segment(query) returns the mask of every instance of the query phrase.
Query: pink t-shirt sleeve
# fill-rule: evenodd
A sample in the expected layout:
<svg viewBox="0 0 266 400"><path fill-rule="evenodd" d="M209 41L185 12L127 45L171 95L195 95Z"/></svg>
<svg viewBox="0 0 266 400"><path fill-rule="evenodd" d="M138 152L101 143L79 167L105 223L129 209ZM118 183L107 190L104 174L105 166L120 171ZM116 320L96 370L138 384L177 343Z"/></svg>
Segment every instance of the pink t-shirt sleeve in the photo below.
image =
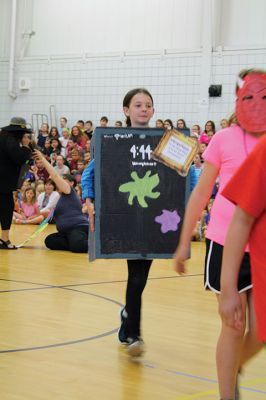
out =
<svg viewBox="0 0 266 400"><path fill-rule="evenodd" d="M264 162L266 149L266 137L264 137L259 143L243 164L241 166L222 192L222 195L235 204L239 205L242 209L255 218L257 218L265 211L266 197L266 175L264 166Z"/></svg>
<svg viewBox="0 0 266 400"><path fill-rule="evenodd" d="M223 138L218 132L212 138L212 139L208 145L208 146L204 152L203 155L204 160L215 166L220 169L221 165L221 143L220 143Z"/></svg>
<svg viewBox="0 0 266 400"><path fill-rule="evenodd" d="M214 135L207 148L203 154L203 158L212 165L219 170L219 188L211 212L211 216L206 235L207 238L222 245L224 244L225 239L229 224L231 220L235 207L231 202L221 195L221 192L239 167L245 159L248 152L252 150L258 140L250 135L245 136L240 127L232 127L219 131Z"/></svg>

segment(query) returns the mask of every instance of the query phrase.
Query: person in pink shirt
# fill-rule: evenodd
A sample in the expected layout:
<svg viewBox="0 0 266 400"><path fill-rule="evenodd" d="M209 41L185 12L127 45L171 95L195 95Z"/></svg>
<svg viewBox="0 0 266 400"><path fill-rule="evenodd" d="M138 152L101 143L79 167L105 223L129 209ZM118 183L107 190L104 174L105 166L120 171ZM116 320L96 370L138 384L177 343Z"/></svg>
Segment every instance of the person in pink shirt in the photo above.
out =
<svg viewBox="0 0 266 400"><path fill-rule="evenodd" d="M228 200L221 195L223 189L257 143L258 139L265 131L258 122L266 112L266 102L261 100L261 104L265 104L264 108L260 107L254 107L252 100L254 93L259 93L266 89L266 73L254 70L244 70L239 75L236 90L237 99L236 106L236 115L240 125L231 126L220 131L214 135L203 154L205 162L202 174L191 196L187 206L179 243L175 255L175 270L180 274L185 273L185 262L189 257L190 238L196 222L209 200L217 177L219 176L219 189L212 207L210 220L206 234L206 250L204 287L216 293L219 304L220 298L220 280L223 249L228 228L234 212L235 206ZM234 330L222 321L221 330L216 349L216 361L220 395L222 400L239 399L237 380L238 375L247 361L255 355L262 347L256 336L256 321L253 300L249 255L247 247L241 266L238 281L238 290L240 294L244 313L248 310L247 322L241 331Z"/></svg>
<svg viewBox="0 0 266 400"><path fill-rule="evenodd" d="M200 134L199 139L199 143L203 143L207 145L209 144L211 140L215 133L215 125L213 121L210 120L206 122L205 126L205 130Z"/></svg>
<svg viewBox="0 0 266 400"><path fill-rule="evenodd" d="M44 218L40 213L40 212L36 198L36 194L34 189L31 187L27 187L24 192L23 194L23 198L21 204L21 208L18 213L14 211L13 215L14 215L15 222L18 224L38 224L42 222Z"/></svg>
<svg viewBox="0 0 266 400"><path fill-rule="evenodd" d="M87 137L80 128L80 127L76 125L72 127L71 134L70 138L72 139L74 143L77 143L84 151L86 144L86 143L88 139Z"/></svg>

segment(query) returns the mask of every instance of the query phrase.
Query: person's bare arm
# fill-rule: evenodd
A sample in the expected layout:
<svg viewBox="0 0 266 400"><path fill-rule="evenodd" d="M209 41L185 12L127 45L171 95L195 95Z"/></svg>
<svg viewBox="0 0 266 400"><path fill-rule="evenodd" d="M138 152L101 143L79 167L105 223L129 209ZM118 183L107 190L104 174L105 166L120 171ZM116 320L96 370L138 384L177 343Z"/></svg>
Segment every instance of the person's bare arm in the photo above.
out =
<svg viewBox="0 0 266 400"><path fill-rule="evenodd" d="M37 150L35 150L33 154L34 159L38 159L42 161L45 168L49 174L51 178L55 183L59 191L63 193L68 194L71 192L71 188L69 184L57 173L53 166L49 163L41 152Z"/></svg>
<svg viewBox="0 0 266 400"><path fill-rule="evenodd" d="M237 329L241 329L243 324L243 316L241 303L237 285L240 267L249 235L255 219L251 215L247 214L244 210L237 206L228 231L223 252L223 257L221 277L221 294L219 300L219 312L222 318L228 326Z"/></svg>
<svg viewBox="0 0 266 400"><path fill-rule="evenodd" d="M94 204L91 200L90 198L86 198L86 203L88 212L88 216L89 222L90 231L93 232L95 231L95 213Z"/></svg>
<svg viewBox="0 0 266 400"><path fill-rule="evenodd" d="M191 195L187 205L181 233L179 243L174 256L175 260L175 270L180 274L185 273L185 262L189 256L189 249L191 238L192 233L201 214L203 210L207 204L211 195L214 185L217 176L219 171L217 167L207 162L205 162L203 170L199 180L196 186Z"/></svg>

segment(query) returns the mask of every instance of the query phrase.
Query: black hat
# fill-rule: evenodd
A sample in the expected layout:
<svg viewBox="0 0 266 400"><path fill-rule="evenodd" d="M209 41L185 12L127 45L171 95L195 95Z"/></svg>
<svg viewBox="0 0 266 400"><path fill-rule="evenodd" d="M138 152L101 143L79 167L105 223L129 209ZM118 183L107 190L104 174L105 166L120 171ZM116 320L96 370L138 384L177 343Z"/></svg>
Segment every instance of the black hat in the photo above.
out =
<svg viewBox="0 0 266 400"><path fill-rule="evenodd" d="M15 132L22 133L20 132L27 133L32 133L32 130L28 128L27 129L27 124L25 119L20 117L13 117L11 120L9 125L2 128L1 129L2 132L6 132L15 133Z"/></svg>

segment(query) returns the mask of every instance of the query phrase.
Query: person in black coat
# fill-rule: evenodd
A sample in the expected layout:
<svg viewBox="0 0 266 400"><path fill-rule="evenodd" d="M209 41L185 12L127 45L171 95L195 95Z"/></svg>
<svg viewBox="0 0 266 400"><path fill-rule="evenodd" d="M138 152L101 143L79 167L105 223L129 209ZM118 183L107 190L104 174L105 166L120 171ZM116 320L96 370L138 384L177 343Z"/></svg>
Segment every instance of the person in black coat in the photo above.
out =
<svg viewBox="0 0 266 400"><path fill-rule="evenodd" d="M12 245L9 239L9 235L12 219L14 206L13 193L17 188L18 179L22 165L26 163L31 157L31 153L30 144L31 140L29 135L26 135L32 131L27 128L25 119L19 117L15 117L10 120L10 125L2 128L0 132L0 222L2 231L0 241L0 249L9 250L16 249L15 245Z"/></svg>

